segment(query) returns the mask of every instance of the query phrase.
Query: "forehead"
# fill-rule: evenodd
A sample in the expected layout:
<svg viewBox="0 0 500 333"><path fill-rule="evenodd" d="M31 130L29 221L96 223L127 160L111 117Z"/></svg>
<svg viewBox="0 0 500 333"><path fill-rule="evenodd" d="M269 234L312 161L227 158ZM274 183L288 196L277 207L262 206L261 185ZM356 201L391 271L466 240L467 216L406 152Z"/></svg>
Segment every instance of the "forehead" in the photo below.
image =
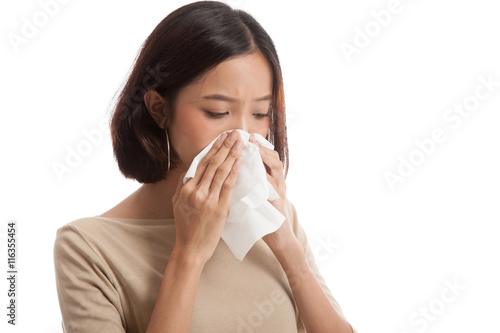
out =
<svg viewBox="0 0 500 333"><path fill-rule="evenodd" d="M197 81L187 86L182 93L187 98L193 101L199 100L204 96L214 94L219 94L228 96L241 101L258 98L272 93L273 78L271 68L266 58L260 52L248 55L235 57L224 61L211 70Z"/></svg>

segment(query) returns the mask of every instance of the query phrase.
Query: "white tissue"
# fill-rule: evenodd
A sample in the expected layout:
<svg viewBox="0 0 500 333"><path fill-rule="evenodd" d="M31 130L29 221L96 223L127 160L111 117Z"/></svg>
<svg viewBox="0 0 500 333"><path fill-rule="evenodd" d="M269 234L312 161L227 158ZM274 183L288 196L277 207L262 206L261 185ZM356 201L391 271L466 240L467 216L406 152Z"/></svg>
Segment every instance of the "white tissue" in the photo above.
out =
<svg viewBox="0 0 500 333"><path fill-rule="evenodd" d="M271 183L267 179L266 170L259 152L259 148L249 140L251 134L240 129L235 129L241 133L240 138L244 143L241 155L243 162L239 176L233 188L230 203L230 211L221 237L235 256L241 261L257 240L279 228L286 218L268 200L272 201L279 198ZM200 161L208 152L219 137L224 133L230 134L231 130L222 133L198 154L194 159L183 179L183 183L195 176L196 169ZM270 149L275 147L259 134L255 132L254 136L258 143Z"/></svg>

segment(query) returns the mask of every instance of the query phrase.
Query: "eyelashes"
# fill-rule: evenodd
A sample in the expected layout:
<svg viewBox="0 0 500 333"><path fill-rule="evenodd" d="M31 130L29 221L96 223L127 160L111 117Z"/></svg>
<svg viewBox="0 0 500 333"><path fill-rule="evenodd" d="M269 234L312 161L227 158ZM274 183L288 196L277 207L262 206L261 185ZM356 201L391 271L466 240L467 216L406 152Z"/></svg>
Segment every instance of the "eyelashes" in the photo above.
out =
<svg viewBox="0 0 500 333"><path fill-rule="evenodd" d="M219 119L223 118L224 116L228 114L228 112L222 113L211 112L207 110L204 110L205 112L210 118ZM270 117L271 115L271 113L263 114L258 113L253 115L260 120L265 118L266 117Z"/></svg>
<svg viewBox="0 0 500 333"><path fill-rule="evenodd" d="M223 117L223 116L227 114L227 112L225 113L218 113L212 112L205 110L204 110L205 112L209 117L218 119Z"/></svg>

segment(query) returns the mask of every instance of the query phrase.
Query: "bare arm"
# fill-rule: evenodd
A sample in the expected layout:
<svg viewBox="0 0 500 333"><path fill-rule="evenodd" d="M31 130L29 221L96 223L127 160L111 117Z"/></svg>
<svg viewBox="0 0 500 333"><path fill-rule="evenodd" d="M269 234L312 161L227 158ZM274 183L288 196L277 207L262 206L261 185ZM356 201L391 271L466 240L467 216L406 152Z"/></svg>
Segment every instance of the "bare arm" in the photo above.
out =
<svg viewBox="0 0 500 333"><path fill-rule="evenodd" d="M242 167L235 162L240 155L242 146L234 145L240 134L235 130L236 136L222 135L220 140L216 141L212 147L199 163L194 177L183 184L184 173L179 178L177 188L172 200L174 211L176 238L174 248L166 268L155 305L146 333L189 333L195 301L196 293L203 267L213 254L221 236L228 215L232 190Z"/></svg>
<svg viewBox="0 0 500 333"><path fill-rule="evenodd" d="M195 301L196 292L200 277L204 264L195 258L188 258L174 250L166 269L157 300L146 333L163 332L189 332L192 314Z"/></svg>
<svg viewBox="0 0 500 333"><path fill-rule="evenodd" d="M345 333L353 333L353 329L343 316L336 311L308 265L301 243L293 233L287 212L286 203L286 185L283 175L283 165L276 151L262 146L251 136L251 142L257 145L260 149L260 153L267 172L267 178L279 195L279 199L271 201L272 205L286 217L280 228L274 232L267 235L262 238L270 248L280 263L286 274L296 303L299 309L302 321L308 333L322 333L326 332Z"/></svg>
<svg viewBox="0 0 500 333"><path fill-rule="evenodd" d="M306 260L301 244L297 241L287 249L280 252L276 251L275 254L286 274L296 303L298 307L302 321L308 333L322 333L326 332L345 333L352 333L353 331L349 323L335 309L324 292L310 268Z"/></svg>

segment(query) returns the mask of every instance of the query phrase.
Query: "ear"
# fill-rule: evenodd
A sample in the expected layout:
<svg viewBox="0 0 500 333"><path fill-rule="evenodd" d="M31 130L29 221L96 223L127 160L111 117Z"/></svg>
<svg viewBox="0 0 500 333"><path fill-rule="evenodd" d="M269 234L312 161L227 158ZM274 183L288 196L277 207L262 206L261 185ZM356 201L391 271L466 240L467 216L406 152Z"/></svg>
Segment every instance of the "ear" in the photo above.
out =
<svg viewBox="0 0 500 333"><path fill-rule="evenodd" d="M145 92L144 97L144 101L147 109L152 117L160 128L164 129L166 124L166 119L167 101L155 90L150 89Z"/></svg>

